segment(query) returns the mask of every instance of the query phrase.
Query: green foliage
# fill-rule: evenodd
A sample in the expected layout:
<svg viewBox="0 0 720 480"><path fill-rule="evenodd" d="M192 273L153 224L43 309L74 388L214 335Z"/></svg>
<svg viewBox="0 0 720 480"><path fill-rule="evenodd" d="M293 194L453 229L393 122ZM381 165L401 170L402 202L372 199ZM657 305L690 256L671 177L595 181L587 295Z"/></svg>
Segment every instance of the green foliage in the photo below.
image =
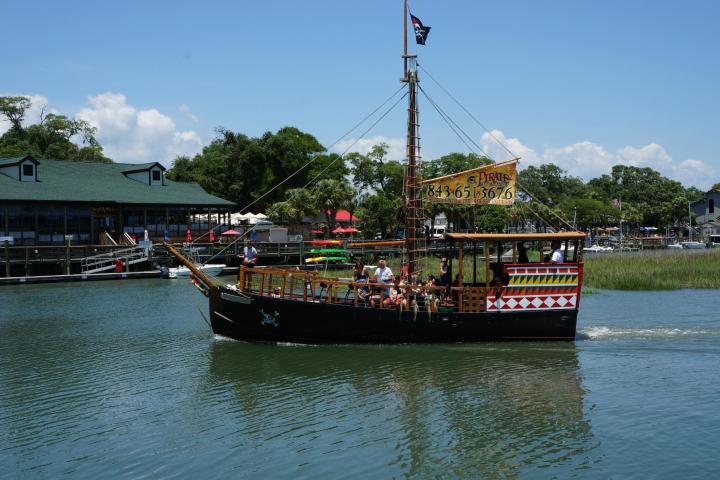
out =
<svg viewBox="0 0 720 480"><path fill-rule="evenodd" d="M312 192L312 204L316 210L321 211L325 214L328 227L331 229L334 227L337 211L341 209L347 209L350 205L355 194L355 190L347 184L344 180L328 179L324 179L317 183Z"/></svg>
<svg viewBox="0 0 720 480"><path fill-rule="evenodd" d="M568 198L563 201L561 208L564 217L571 219L576 218L576 227L581 230L589 228L603 227L617 223L619 211L607 204L599 200L588 198Z"/></svg>
<svg viewBox="0 0 720 480"><path fill-rule="evenodd" d="M325 149L314 137L293 127L284 127L275 133L267 132L260 137L253 138L223 129L218 130L219 136L193 158L181 157L176 158L167 178L178 181L196 181L208 192L236 202L243 207L258 199L293 173L300 171L260 200L254 208L263 210L273 203L284 200L287 190L303 187L338 157L331 155L319 155ZM322 175L346 174L341 159L330 166ZM307 165L314 158L313 162Z"/></svg>
<svg viewBox="0 0 720 480"><path fill-rule="evenodd" d="M474 220L474 224L481 232L496 233L502 232L511 220L511 217L508 208L502 206L492 205L485 205L476 207L477 213Z"/></svg>
<svg viewBox="0 0 720 480"><path fill-rule="evenodd" d="M388 144L383 143L373 146L367 156L356 153L348 154L347 159L351 165L351 171L355 187L362 192L381 192L393 196L403 196L403 187L404 165L398 161L387 159Z"/></svg>
<svg viewBox="0 0 720 480"><path fill-rule="evenodd" d="M371 238L378 233L384 237L393 236L399 225L398 212L403 203L401 197L387 195L383 193L377 193L366 197L362 200L358 212L360 230L367 236Z"/></svg>
<svg viewBox="0 0 720 480"><path fill-rule="evenodd" d="M555 207L572 198L586 197L588 193L585 185L580 178L568 176L566 172L555 164L544 164L539 166L530 166L519 172L518 177L519 190L527 191L538 201L550 207Z"/></svg>
<svg viewBox="0 0 720 480"><path fill-rule="evenodd" d="M0 118L4 118L11 123L11 128L0 137L0 156L20 156L28 154L40 159L45 158L60 160L111 163L112 160L104 156L102 147L95 138L96 129L84 120L71 119L63 115L49 114L43 117L40 123L25 127L21 126L25 113L31 104L29 99L25 97L0 97ZM83 146L79 146L71 140L79 136Z"/></svg>
<svg viewBox="0 0 720 480"><path fill-rule="evenodd" d="M630 166L615 165L610 175L605 175L589 181L588 185L594 197L610 205L616 197L622 200L622 215L624 219L632 223L654 226L672 224L687 216L687 201L692 199L687 196L697 196L696 189L685 189L679 182L666 178L656 171L648 167L642 168Z"/></svg>

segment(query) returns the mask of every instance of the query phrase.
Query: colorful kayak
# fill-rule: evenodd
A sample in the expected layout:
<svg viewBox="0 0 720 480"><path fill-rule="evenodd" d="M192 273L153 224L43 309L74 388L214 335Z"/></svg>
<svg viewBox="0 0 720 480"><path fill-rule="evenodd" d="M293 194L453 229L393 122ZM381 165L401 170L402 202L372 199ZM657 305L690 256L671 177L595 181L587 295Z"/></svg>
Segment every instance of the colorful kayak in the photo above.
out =
<svg viewBox="0 0 720 480"><path fill-rule="evenodd" d="M343 249L312 249L309 254L327 254L325 255L334 254L338 254L345 255L349 252Z"/></svg>
<svg viewBox="0 0 720 480"><path fill-rule="evenodd" d="M312 257L314 258L309 258L304 261L309 264L314 263L323 263L340 262L344 262L348 261L347 257Z"/></svg>

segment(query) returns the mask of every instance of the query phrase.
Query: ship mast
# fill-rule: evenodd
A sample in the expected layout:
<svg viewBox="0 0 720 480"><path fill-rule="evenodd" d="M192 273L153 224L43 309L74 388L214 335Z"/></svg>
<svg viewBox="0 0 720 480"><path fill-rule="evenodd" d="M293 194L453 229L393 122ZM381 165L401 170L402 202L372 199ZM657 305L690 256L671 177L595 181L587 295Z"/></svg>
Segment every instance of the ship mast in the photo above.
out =
<svg viewBox="0 0 720 480"><path fill-rule="evenodd" d="M418 264L418 253L425 252L424 217L419 182L417 174L417 165L420 157L419 134L419 112L417 102L417 84L419 80L417 74L416 55L408 55L408 43L407 20L408 11L407 0L404 0L404 75L402 81L408 84L407 136L406 145L407 160L406 165L404 188L405 234L405 241L408 258L408 276L410 277L419 271Z"/></svg>

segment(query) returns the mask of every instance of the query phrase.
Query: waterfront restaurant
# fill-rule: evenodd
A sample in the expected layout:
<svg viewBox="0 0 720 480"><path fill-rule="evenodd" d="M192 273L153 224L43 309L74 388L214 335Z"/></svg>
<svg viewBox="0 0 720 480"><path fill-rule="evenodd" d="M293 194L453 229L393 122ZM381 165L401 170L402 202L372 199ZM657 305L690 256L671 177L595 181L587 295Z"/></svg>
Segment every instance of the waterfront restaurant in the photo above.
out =
<svg viewBox="0 0 720 480"><path fill-rule="evenodd" d="M184 241L188 227L194 238L207 233L211 227L228 222L231 208L236 207L234 203L209 194L196 183L174 182L165 178L166 169L160 163L132 164L109 164L35 159L30 156L13 158L0 158L0 236L13 236L15 245L63 245L66 235L72 235L72 244L107 244L109 236L120 244L124 233L142 239L146 229L153 241L161 241L167 231L170 241Z"/></svg>

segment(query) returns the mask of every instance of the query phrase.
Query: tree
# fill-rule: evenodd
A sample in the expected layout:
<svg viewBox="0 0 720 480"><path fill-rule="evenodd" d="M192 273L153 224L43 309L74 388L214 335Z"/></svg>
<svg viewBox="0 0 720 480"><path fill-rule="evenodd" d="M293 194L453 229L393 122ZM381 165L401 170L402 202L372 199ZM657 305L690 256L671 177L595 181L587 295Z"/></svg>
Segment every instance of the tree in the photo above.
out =
<svg viewBox="0 0 720 480"><path fill-rule="evenodd" d="M29 99L25 97L0 97L0 115L10 122L12 127L0 137L0 156L19 156L28 154L41 159L43 158L72 161L87 161L105 163L112 163L111 159L103 155L103 149L95 137L96 129L86 121L78 119L71 119L63 115L49 114L42 118L40 123L22 127L25 113L31 104ZM72 139L77 139L81 142L82 146L75 143Z"/></svg>
<svg viewBox="0 0 720 480"><path fill-rule="evenodd" d="M22 131L22 122L24 119L26 111L30 108L31 102L29 98L20 96L5 96L0 98L0 115L11 123L11 128L17 132Z"/></svg>
<svg viewBox="0 0 720 480"><path fill-rule="evenodd" d="M508 208L496 205L484 205L476 207L476 215L474 221L475 225L481 232L496 233L503 232L505 228L511 220L511 217Z"/></svg>
<svg viewBox="0 0 720 480"><path fill-rule="evenodd" d="M568 198L576 198L586 196L587 190L584 183L580 178L567 175L566 171L554 164L545 164L538 166L530 166L519 172L517 181L519 186L519 189L528 193L537 201L550 207L554 207L560 204Z"/></svg>
<svg viewBox="0 0 720 480"><path fill-rule="evenodd" d="M267 132L260 137L253 138L221 128L217 130L218 136L197 155L192 158L176 157L168 176L172 180L197 182L208 192L233 201L244 207L251 205L261 211L276 202L283 201L288 190L303 187L316 177L326 166L330 167L321 174L344 174L342 161L335 156L321 154L325 149L313 136L293 127L284 127L275 133Z"/></svg>
<svg viewBox="0 0 720 480"><path fill-rule="evenodd" d="M356 191L345 182L346 181L333 179L323 179L312 189L312 203L316 210L321 210L326 217L328 227L331 231L335 225L335 220L338 210L343 209L347 209L351 204Z"/></svg>
<svg viewBox="0 0 720 480"><path fill-rule="evenodd" d="M391 236L399 225L397 213L402 204L402 200L400 197L387 195L383 193L375 193L364 198L358 211L360 229L367 236L374 236L377 232L384 237Z"/></svg>
<svg viewBox="0 0 720 480"><path fill-rule="evenodd" d="M358 153L348 154L347 159L351 165L351 171L354 185L359 191L367 193L376 192L382 192L394 196L403 196L403 189L404 167L402 163L387 159L388 144L382 143L372 147L370 152L365 156Z"/></svg>
<svg viewBox="0 0 720 480"><path fill-rule="evenodd" d="M624 219L630 221L627 215L632 211L641 212L634 223L650 226L660 226L674 223L686 216L688 193L679 182L666 178L656 171L647 167L642 168L631 166L617 165L612 167L611 173L589 181L588 186L591 190L592 196L610 205L616 199L621 200Z"/></svg>

